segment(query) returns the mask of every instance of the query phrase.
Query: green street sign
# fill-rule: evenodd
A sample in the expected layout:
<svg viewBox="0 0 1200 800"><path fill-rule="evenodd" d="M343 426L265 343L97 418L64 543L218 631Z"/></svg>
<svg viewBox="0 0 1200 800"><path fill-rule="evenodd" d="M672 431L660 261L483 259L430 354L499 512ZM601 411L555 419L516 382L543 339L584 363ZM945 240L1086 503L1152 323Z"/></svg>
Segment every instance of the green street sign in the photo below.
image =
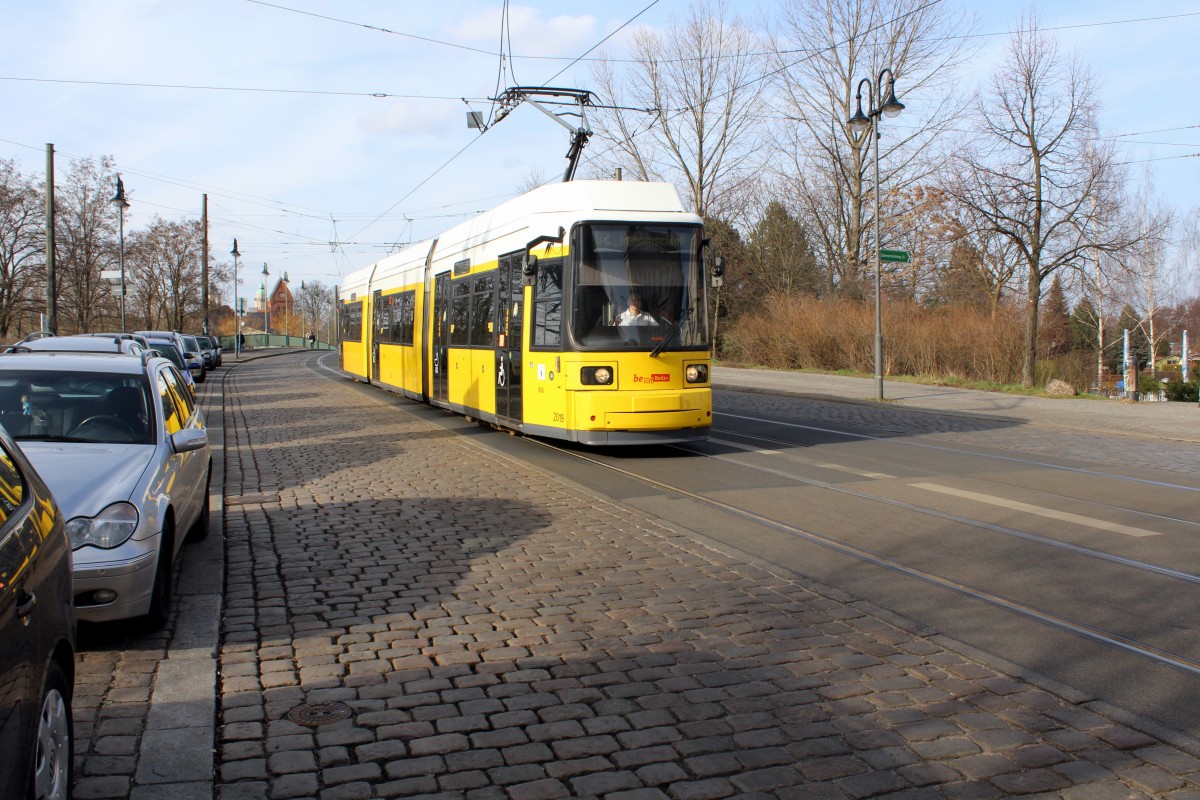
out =
<svg viewBox="0 0 1200 800"><path fill-rule="evenodd" d="M879 252L879 258L881 262L890 263L908 263L910 260L910 252L901 250L893 250L881 249Z"/></svg>

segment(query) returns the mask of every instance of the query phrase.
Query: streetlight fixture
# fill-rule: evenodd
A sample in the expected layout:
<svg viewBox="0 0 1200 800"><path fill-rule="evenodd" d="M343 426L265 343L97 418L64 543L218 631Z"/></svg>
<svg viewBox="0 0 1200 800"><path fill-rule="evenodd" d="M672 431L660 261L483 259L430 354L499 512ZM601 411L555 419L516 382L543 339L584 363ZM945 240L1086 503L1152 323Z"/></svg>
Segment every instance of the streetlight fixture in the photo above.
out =
<svg viewBox="0 0 1200 800"><path fill-rule="evenodd" d="M282 282L285 286L285 347L290 347L290 324L291 322L289 308L290 288L290 284L287 272L285 271L281 279Z"/></svg>
<svg viewBox="0 0 1200 800"><path fill-rule="evenodd" d="M263 279L264 317L264 325L266 336L266 346L270 347L269 319L270 303L271 301L270 292L267 288L267 281L270 275L267 263L264 262L262 271Z"/></svg>
<svg viewBox="0 0 1200 800"><path fill-rule="evenodd" d="M880 224L879 173L879 138L878 125L881 114L890 118L898 115L905 107L897 100L894 90L894 76L890 68L882 68L873 87L870 78L863 78L858 84L856 97L858 109L848 123L857 136L870 130L870 140L874 153L874 209L875 323L874 360L876 399L881 402L884 398L883 389L883 348L881 306ZM866 84L869 97L869 110L865 116L862 110L863 84ZM883 96L883 84L885 73L888 79L886 99Z"/></svg>
<svg viewBox="0 0 1200 800"><path fill-rule="evenodd" d="M126 332L126 276L124 262L124 245L123 241L124 215L124 210L130 206L126 199L122 181L119 172L116 179L116 193L110 202L118 208L119 216L119 256L120 278L120 303L121 329L122 333Z"/></svg>
<svg viewBox="0 0 1200 800"><path fill-rule="evenodd" d="M233 239L233 248L230 252L234 258L235 272L234 288L235 300L234 306L235 320L234 343L235 355L235 359L240 357L242 345L241 343L242 333L240 297L239 299L238 286L239 281L238 274L240 253L238 247L237 239Z"/></svg>

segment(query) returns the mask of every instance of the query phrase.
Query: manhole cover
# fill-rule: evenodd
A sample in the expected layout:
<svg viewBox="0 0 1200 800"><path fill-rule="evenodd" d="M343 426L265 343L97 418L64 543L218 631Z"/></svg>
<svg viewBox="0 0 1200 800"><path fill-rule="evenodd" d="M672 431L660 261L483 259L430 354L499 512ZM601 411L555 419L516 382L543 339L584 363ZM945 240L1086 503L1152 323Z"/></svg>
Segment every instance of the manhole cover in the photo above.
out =
<svg viewBox="0 0 1200 800"><path fill-rule="evenodd" d="M326 703L305 704L294 708L286 714L290 720L295 723L308 726L318 726L349 718L352 713L350 708L344 704L336 702Z"/></svg>

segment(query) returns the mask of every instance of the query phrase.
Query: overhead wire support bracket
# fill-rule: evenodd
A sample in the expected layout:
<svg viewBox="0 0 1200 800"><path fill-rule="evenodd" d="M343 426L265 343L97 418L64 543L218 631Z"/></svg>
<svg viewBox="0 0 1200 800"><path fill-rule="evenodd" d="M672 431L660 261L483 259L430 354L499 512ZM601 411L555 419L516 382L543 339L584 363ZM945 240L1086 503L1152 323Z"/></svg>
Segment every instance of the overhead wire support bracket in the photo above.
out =
<svg viewBox="0 0 1200 800"><path fill-rule="evenodd" d="M591 103L592 96L590 91L570 88L540 87L511 87L493 100L501 105L492 125L498 122L523 102L528 103L570 131L572 135L570 146L566 155L568 165L563 178L564 183L573 179L581 153L592 133L587 123L586 109ZM547 103L561 103L564 98L573 100L578 111L564 112L555 112L546 107ZM580 122L579 126L573 126L561 117L568 116L579 116Z"/></svg>

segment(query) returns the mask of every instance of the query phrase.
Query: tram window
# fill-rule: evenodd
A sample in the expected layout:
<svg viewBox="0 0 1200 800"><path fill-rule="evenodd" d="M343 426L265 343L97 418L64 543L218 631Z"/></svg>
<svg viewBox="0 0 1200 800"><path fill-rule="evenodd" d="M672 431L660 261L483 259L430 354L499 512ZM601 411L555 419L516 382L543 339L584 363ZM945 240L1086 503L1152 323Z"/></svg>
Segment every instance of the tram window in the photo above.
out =
<svg viewBox="0 0 1200 800"><path fill-rule="evenodd" d="M344 304L342 318L342 341L362 341L363 302L359 302Z"/></svg>
<svg viewBox="0 0 1200 800"><path fill-rule="evenodd" d="M470 310L471 297L469 280L454 281L452 291L451 314L451 326L450 345L455 346L467 346L470 342L469 336Z"/></svg>
<svg viewBox="0 0 1200 800"><path fill-rule="evenodd" d="M402 294L398 306L399 316L397 341L401 344L410 345L414 344L415 314L415 303L416 295L415 291L409 291Z"/></svg>
<svg viewBox="0 0 1200 800"><path fill-rule="evenodd" d="M413 344L415 297L415 291L409 291L390 296L385 299L381 312L380 328L387 331L380 341L398 344L409 345Z"/></svg>
<svg viewBox="0 0 1200 800"><path fill-rule="evenodd" d="M534 328L532 345L538 347L559 347L561 343L562 309L562 281L563 259L546 259L539 263L534 295Z"/></svg>
<svg viewBox="0 0 1200 800"><path fill-rule="evenodd" d="M389 343L393 341L392 323L393 317L394 296L378 297L375 307L376 320L375 324L376 340L381 343Z"/></svg>
<svg viewBox="0 0 1200 800"><path fill-rule="evenodd" d="M470 344L474 346L485 347L493 347L493 340L491 328L493 317L493 306L495 290L495 283L494 274L476 276L473 282L472 318Z"/></svg>

